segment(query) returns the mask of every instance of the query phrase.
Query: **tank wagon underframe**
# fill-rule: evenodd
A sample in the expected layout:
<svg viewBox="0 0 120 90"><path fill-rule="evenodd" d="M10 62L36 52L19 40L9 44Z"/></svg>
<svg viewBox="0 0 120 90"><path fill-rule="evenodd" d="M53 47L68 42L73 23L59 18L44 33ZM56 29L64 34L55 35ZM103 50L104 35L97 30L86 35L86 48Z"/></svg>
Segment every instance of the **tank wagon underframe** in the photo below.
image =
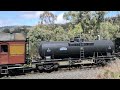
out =
<svg viewBox="0 0 120 90"><path fill-rule="evenodd" d="M70 42L65 41L57 42L42 42L39 47L39 54L42 58L42 60L40 60L40 63L43 63L37 65L37 69L41 70L47 67L47 65L51 68L55 67L54 66L54 65L58 67L65 66L71 66L85 64L104 64L108 61L112 59L112 54L114 50L114 43L110 40L97 40L89 42L84 41L79 38L75 38L74 41ZM51 63L51 67L50 65Z"/></svg>
<svg viewBox="0 0 120 90"><path fill-rule="evenodd" d="M82 60L78 58L78 59L69 58L63 59L46 59L48 60L42 59L39 63L35 63L31 64L34 65L32 67L37 68L37 71L38 69L41 73L42 70L58 70L59 67L69 67L76 66L87 65L88 63L88 65L92 64L96 65L94 64L99 65L106 65L108 61L110 61L115 59L112 55L111 57L103 56L99 56L97 57L93 57L87 58Z"/></svg>

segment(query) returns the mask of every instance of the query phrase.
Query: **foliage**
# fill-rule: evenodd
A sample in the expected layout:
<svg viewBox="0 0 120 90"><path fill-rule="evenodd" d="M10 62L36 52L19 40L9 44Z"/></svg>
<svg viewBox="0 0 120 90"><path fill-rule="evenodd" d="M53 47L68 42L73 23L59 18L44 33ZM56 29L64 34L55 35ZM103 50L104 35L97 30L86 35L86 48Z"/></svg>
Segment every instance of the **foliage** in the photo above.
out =
<svg viewBox="0 0 120 90"><path fill-rule="evenodd" d="M30 30L25 27L17 27L13 30L11 30L11 33L23 33L24 35L28 35L27 34L29 31Z"/></svg>
<svg viewBox="0 0 120 90"><path fill-rule="evenodd" d="M119 30L119 25L112 24L109 22L105 22L101 23L100 27L101 31L100 34L103 40L104 39L114 39L116 35L116 34Z"/></svg>
<svg viewBox="0 0 120 90"><path fill-rule="evenodd" d="M43 41L64 41L69 39L67 35L67 31L66 33L62 27L57 27L54 31L46 30L45 30L43 26L43 28L39 28L39 26L37 26L34 28L30 31L29 31L28 35L27 35L29 39L31 44L30 46L31 50L30 48L31 55L32 57L34 53L34 56L36 53L37 55L37 53L38 47L40 42ZM33 49L35 50L31 49L34 47L37 48L37 49Z"/></svg>
<svg viewBox="0 0 120 90"><path fill-rule="evenodd" d="M103 67L103 70L97 75L99 79L120 79L120 63L119 59L116 59L116 61L113 61L109 64L107 66Z"/></svg>
<svg viewBox="0 0 120 90"><path fill-rule="evenodd" d="M60 26L54 29L54 35L53 40L56 41L67 41L69 39L67 35L67 32Z"/></svg>
<svg viewBox="0 0 120 90"><path fill-rule="evenodd" d="M69 38L73 38L77 36L79 37L83 31L82 26L81 28L81 23L78 23L78 24L73 27L75 28L71 28L68 32L68 34Z"/></svg>
<svg viewBox="0 0 120 90"><path fill-rule="evenodd" d="M44 11L43 14L40 14L40 24L45 24L43 23L48 24L54 24L54 22L56 19L56 14L55 16L52 12L46 11Z"/></svg>
<svg viewBox="0 0 120 90"><path fill-rule="evenodd" d="M5 29L1 32L10 33L10 29L6 29L8 28Z"/></svg>

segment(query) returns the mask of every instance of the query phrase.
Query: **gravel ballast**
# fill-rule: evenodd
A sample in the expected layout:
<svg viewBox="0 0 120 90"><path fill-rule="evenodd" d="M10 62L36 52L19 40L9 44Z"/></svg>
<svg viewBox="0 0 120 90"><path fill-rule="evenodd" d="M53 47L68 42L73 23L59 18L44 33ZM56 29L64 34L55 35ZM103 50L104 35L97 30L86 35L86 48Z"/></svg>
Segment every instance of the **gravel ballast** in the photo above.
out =
<svg viewBox="0 0 120 90"><path fill-rule="evenodd" d="M79 69L66 70L54 71L50 73L42 72L44 73L36 73L21 75L15 76L3 77L0 79L96 79L98 74L102 71L101 70L100 68L93 68L87 69L83 69L77 68Z"/></svg>

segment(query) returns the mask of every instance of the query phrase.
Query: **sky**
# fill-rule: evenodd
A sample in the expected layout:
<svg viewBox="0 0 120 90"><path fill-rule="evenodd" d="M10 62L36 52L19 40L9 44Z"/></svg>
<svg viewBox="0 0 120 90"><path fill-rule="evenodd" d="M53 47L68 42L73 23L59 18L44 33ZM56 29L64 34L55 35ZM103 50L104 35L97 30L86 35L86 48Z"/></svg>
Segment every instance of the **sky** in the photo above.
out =
<svg viewBox="0 0 120 90"><path fill-rule="evenodd" d="M39 15L43 13L43 11L0 11L0 27L5 26L20 25L26 25L33 26L38 24L39 19ZM54 14L57 15L57 20L54 22L57 24L63 24L67 22L67 21L63 19L63 16L64 12L67 12L65 11L50 11ZM120 11L111 11L105 15L107 16L105 17L109 17L116 16L118 14L120 14Z"/></svg>

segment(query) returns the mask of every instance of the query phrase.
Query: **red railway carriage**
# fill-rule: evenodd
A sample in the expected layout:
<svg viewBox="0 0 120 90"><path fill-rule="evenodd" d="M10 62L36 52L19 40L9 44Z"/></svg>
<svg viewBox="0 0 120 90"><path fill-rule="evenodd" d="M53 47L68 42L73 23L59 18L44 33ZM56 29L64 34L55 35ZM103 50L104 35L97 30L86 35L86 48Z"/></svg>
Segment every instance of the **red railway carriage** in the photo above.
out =
<svg viewBox="0 0 120 90"><path fill-rule="evenodd" d="M26 52L26 39L24 35L20 33L11 33L13 34L9 33L0 33L0 65L16 64L20 64L25 63L25 60L26 56L25 58L26 54L25 56Z"/></svg>

